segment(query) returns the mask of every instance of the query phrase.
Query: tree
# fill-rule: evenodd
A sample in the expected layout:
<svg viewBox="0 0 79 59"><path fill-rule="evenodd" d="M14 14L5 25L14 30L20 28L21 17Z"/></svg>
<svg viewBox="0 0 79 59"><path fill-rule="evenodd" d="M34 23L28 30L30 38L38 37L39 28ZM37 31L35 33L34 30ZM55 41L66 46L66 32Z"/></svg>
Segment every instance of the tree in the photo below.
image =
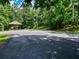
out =
<svg viewBox="0 0 79 59"><path fill-rule="evenodd" d="M8 1L10 0L0 0L0 4L4 4L3 5L10 2Z"/></svg>
<svg viewBox="0 0 79 59"><path fill-rule="evenodd" d="M45 7L50 8L52 4L53 5L54 5L56 1L54 0L35 0L35 5L36 9L38 7L44 8ZM57 0L57 1L58 1L59 0Z"/></svg>
<svg viewBox="0 0 79 59"><path fill-rule="evenodd" d="M31 3L32 0L26 0L24 1L28 4L32 4Z"/></svg>

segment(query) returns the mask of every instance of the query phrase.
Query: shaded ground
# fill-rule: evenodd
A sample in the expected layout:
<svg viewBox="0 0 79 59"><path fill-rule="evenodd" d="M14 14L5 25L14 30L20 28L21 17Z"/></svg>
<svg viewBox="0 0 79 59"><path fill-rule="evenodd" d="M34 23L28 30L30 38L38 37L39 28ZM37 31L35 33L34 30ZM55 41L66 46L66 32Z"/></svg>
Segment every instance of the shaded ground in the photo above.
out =
<svg viewBox="0 0 79 59"><path fill-rule="evenodd" d="M0 59L79 59L79 40L78 42L79 39L77 38L62 38L52 37L50 38L45 35L27 35L23 36L17 37L11 39L11 41L9 41L9 42L5 47L0 49Z"/></svg>

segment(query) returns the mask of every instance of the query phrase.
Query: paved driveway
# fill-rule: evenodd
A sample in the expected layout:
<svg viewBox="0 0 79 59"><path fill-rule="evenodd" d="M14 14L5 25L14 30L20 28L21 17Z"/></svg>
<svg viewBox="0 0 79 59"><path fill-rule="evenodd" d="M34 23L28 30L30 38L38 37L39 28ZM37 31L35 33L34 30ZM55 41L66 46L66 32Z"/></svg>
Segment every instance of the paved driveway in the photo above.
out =
<svg viewBox="0 0 79 59"><path fill-rule="evenodd" d="M22 30L24 31L19 31L9 32L11 31L7 32L4 32L5 35L5 33L9 34L13 34L11 35L15 34L13 38L11 38L11 39L8 43L4 48L0 48L0 59L79 59L79 38L73 35L67 35L67 33L59 33L61 34L54 32L53 33L49 31L38 31L34 30L36 31L29 30L31 31L27 30L28 31ZM66 35L68 36L63 36Z"/></svg>

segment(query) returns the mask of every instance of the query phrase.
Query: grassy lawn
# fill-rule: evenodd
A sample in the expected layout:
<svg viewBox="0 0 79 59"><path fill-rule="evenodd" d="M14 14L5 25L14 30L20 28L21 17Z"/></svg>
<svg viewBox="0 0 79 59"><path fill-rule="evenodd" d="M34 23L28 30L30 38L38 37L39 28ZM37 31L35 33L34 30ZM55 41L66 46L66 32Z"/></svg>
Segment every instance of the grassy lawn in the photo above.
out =
<svg viewBox="0 0 79 59"><path fill-rule="evenodd" d="M79 33L79 28L71 28L67 29L63 28L64 29L61 29L58 31L69 32Z"/></svg>
<svg viewBox="0 0 79 59"><path fill-rule="evenodd" d="M9 35L0 35L0 48L4 47L5 45L6 43L7 45L7 41L10 40L8 39L12 37Z"/></svg>
<svg viewBox="0 0 79 59"><path fill-rule="evenodd" d="M38 26L40 27L35 27L32 29L39 30L49 30L49 28L44 26Z"/></svg>

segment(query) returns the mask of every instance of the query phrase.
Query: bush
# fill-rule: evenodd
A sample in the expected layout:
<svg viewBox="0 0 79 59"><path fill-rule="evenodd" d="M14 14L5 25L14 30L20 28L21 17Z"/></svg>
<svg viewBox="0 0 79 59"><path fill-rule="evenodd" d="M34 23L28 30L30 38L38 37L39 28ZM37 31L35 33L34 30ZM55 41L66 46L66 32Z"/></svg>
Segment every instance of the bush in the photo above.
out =
<svg viewBox="0 0 79 59"><path fill-rule="evenodd" d="M4 26L5 30L8 30L9 28L9 23L15 20L16 20L22 23L21 29L22 27L22 29L29 28L31 29L34 28L38 29L36 28L40 29L40 27L45 27L53 30L54 29L58 29L63 28L67 25L75 25L73 26L79 25L79 21L77 15L78 17L77 13L79 12L75 11L75 18L72 17L72 1L71 0L65 1L67 0L61 1L59 0L55 5L51 6L50 5L50 9L44 8L41 9L40 7L36 9L34 8L32 8L28 6L26 6L22 9L17 9L17 13L16 10L11 7L8 5L3 5L5 6L1 5L0 10L1 11L0 14L0 24L1 22Z"/></svg>

